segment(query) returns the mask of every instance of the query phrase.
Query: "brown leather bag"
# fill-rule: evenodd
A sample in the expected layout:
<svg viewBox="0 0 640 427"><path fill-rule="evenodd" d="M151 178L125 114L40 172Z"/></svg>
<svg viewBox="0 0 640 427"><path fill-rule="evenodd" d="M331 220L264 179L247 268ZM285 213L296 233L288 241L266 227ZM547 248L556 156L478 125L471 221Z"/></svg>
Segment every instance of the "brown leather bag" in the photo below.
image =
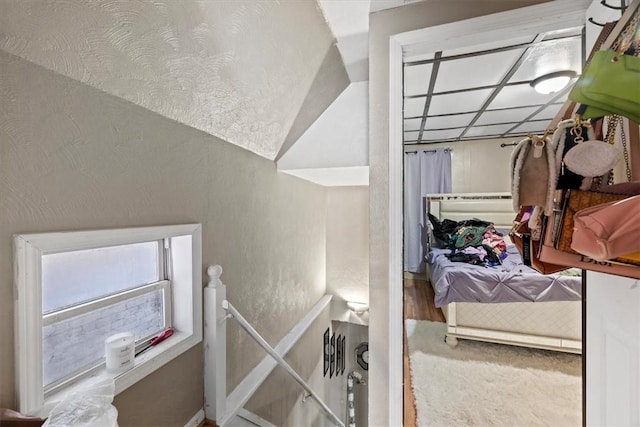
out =
<svg viewBox="0 0 640 427"><path fill-rule="evenodd" d="M524 264L534 269L542 274L552 274L569 268L569 267L541 261L538 256L540 241L532 237L533 234L528 225L528 218L531 212L531 206L522 206L519 211L514 221L514 225L509 234L512 241L518 250L522 258Z"/></svg>

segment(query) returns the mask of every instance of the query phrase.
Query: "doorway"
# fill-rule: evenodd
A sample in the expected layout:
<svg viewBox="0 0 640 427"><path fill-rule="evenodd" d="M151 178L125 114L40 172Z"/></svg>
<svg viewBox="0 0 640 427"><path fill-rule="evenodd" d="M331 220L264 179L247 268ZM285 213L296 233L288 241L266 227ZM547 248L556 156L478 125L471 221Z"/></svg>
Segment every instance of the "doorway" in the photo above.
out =
<svg viewBox="0 0 640 427"><path fill-rule="evenodd" d="M388 138L382 134L376 139L375 130L370 144L386 144L386 149L377 146L370 149L388 151L388 199L386 195L386 186L376 187L374 182L371 187L373 191L381 191L377 198L384 197L384 206L374 206L373 210L387 209L388 215L380 223L373 215L371 227L380 231L386 236L381 240L382 250L372 247L372 253L387 254L385 265L388 280L385 284L386 298L380 300L378 308L372 304L371 345L385 355L381 357L389 363L384 366L380 365L372 374L371 382L389 385L384 390L374 387L370 402L380 414L372 412L370 416L379 419L388 419L388 425L402 425L402 339L403 335L402 302L402 164L403 115L402 66L403 54L408 54L458 48L480 43L488 43L503 38L514 38L523 31L542 32L584 24L587 1L568 1L550 3L472 19L391 36L390 40L388 61L389 71L389 129ZM372 170L377 167L387 168L375 162L375 155L371 164ZM372 293L383 292L372 286ZM372 352L372 364L376 364Z"/></svg>

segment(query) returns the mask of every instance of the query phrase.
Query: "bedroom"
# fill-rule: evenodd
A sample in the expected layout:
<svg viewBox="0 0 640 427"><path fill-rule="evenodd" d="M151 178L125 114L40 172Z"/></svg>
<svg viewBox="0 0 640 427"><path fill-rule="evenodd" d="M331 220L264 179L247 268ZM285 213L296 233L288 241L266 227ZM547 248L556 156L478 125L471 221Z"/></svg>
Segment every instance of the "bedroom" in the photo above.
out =
<svg viewBox="0 0 640 427"><path fill-rule="evenodd" d="M510 186L509 161L513 143L522 140L528 132L543 132L559 110L568 91L544 96L533 92L530 81L539 76L553 71L580 70L581 31L569 30L554 32L558 39L541 43L548 44L543 54L536 55L535 45L529 53L502 61L498 57L516 49L505 47L511 44L519 49L535 42L535 34L527 40L505 40L492 46L471 46L465 50L439 52L435 54L404 58L404 145L405 271L424 272L423 254L419 251L422 233L420 220L424 217L427 202L421 196L431 193L452 193L460 199L461 193L482 193L482 200L436 200L431 207L439 217L460 220L472 218L489 218L508 232L515 213L509 200ZM533 347L557 349L580 353L581 332L580 279L569 290L572 308L555 309L543 316L547 318L570 312L570 333L554 331L561 328L552 325L547 332L533 332L534 340L525 344ZM503 325L491 332L486 320L474 328L465 327L462 313L458 313L458 324L450 322L447 331L453 342L458 337L522 345L523 330L508 338L509 328ZM424 312L434 316L433 292L428 281L431 272L427 269L427 275L405 275L405 291L431 300ZM438 181L434 176L442 176L443 163L450 165L449 178L431 187L424 184L424 180ZM440 73L466 81L464 87L447 86L447 80L440 82ZM497 281L486 294L496 302L500 301L498 289L503 282ZM410 297L404 308L414 316L420 316L420 309ZM445 305L443 288L438 283L436 287L436 306ZM471 62L481 49L487 57L484 67L482 61ZM472 302L481 301L482 289L470 293ZM553 45L564 45L563 53L555 60ZM504 62L523 66L523 70L503 69ZM446 104L443 98L464 95L457 103ZM510 100L503 88L519 93L520 97ZM491 95L482 94L480 101L471 96L478 93L484 88ZM499 69L498 78L482 71ZM470 135L485 135L488 139L475 141ZM418 163L430 165L427 172L419 170ZM489 114L477 113L475 102L479 110L487 108ZM497 199L493 207L486 193ZM539 35L537 41L548 40L549 36ZM480 71L465 79L471 69ZM493 134L502 134L503 139L491 138ZM437 320L445 320L441 313L436 313ZM483 313L463 314L472 318ZM616 175L624 177L624 167ZM426 284L428 293L418 288ZM450 307L449 317L457 317ZM416 227L408 231L407 222ZM510 291L517 294L518 288L512 287ZM537 300L535 294L527 299ZM438 162L430 158L445 159ZM444 139L450 142L437 143ZM406 154L418 151L425 153ZM514 323L513 318L505 323ZM435 168L439 173L431 174ZM466 142L455 139L471 140Z"/></svg>

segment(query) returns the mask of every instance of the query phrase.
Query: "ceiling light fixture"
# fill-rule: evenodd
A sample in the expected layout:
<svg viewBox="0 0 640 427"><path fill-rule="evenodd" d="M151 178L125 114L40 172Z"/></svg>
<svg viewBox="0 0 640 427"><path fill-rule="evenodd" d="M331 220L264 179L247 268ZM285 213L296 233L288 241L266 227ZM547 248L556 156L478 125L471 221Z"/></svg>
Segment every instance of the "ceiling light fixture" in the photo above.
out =
<svg viewBox="0 0 640 427"><path fill-rule="evenodd" d="M559 91L566 87L572 79L576 77L577 73L574 71L566 70L568 71L560 71L547 74L534 79L530 84L539 94L551 94Z"/></svg>

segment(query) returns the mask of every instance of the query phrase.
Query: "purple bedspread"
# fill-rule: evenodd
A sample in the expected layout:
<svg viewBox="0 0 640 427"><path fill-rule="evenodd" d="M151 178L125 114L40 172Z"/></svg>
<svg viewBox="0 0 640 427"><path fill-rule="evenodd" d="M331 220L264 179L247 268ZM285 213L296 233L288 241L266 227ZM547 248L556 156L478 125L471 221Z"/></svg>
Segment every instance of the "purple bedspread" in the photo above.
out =
<svg viewBox="0 0 640 427"><path fill-rule="evenodd" d="M451 261L445 256L451 250L433 248L427 256L430 272L430 279L435 291L435 306L440 307L452 302L468 302L491 303L517 302L572 301L581 299L581 280L580 276L561 274L543 275L522 263L522 259L514 246L508 246L508 255L501 266L491 267L486 267Z"/></svg>

